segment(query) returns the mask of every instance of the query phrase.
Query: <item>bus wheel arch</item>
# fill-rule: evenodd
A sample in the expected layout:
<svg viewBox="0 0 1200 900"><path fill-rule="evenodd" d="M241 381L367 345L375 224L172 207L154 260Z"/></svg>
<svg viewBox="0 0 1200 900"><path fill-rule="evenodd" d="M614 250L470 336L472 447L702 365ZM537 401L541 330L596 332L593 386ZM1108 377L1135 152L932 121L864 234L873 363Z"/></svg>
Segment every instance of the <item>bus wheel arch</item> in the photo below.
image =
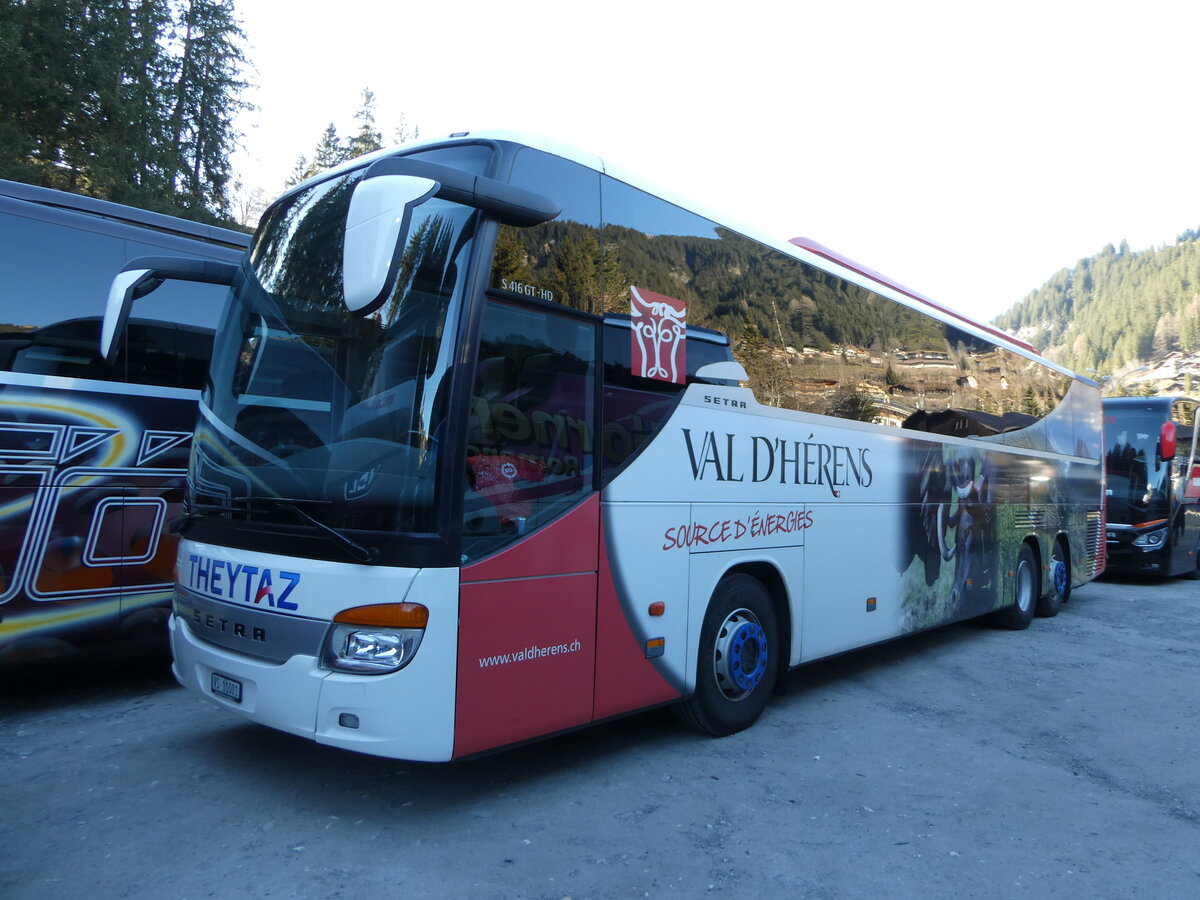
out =
<svg viewBox="0 0 1200 900"><path fill-rule="evenodd" d="M715 588L706 608L698 644L696 685L692 694L674 707L677 718L691 729L715 736L725 736L745 729L756 721L768 703L781 671L786 665L776 600L765 583L744 569L736 569L724 574Z"/></svg>
<svg viewBox="0 0 1200 900"><path fill-rule="evenodd" d="M742 573L748 575L760 582L767 591L774 609L778 633L775 645L778 649L774 656L777 666L777 675L775 688L778 693L782 684L785 683L791 657L793 629L793 616L785 581L782 575L775 565L765 562L743 564L732 568L722 577Z"/></svg>
<svg viewBox="0 0 1200 900"><path fill-rule="evenodd" d="M1035 541L1025 540L1021 544L1016 556L1012 563L1011 576L1006 588L1013 602L1008 606L992 614L992 620L997 626L1013 630L1022 630L1028 627L1035 615L1040 594L1040 565Z"/></svg>
<svg viewBox="0 0 1200 900"><path fill-rule="evenodd" d="M1047 576L1044 590L1038 599L1036 612L1038 616L1051 617L1057 615L1063 605L1069 600L1071 589L1071 562L1069 544L1065 535L1060 534L1053 539L1046 569Z"/></svg>

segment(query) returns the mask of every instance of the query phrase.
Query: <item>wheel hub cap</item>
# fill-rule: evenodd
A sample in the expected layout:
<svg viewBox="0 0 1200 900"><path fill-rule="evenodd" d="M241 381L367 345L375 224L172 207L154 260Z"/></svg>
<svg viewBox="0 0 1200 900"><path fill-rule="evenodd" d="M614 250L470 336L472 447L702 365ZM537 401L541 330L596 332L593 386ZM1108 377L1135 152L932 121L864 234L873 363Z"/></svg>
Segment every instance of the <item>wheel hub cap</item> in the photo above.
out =
<svg viewBox="0 0 1200 900"><path fill-rule="evenodd" d="M1061 560L1056 559L1053 563L1052 570L1053 583L1056 592L1060 595L1065 595L1067 589L1068 573L1066 564Z"/></svg>
<svg viewBox="0 0 1200 900"><path fill-rule="evenodd" d="M719 635L714 656L715 671L720 688L729 696L736 697L752 692L762 681L766 673L769 657L766 635L759 624L742 613L734 613L726 621Z"/></svg>

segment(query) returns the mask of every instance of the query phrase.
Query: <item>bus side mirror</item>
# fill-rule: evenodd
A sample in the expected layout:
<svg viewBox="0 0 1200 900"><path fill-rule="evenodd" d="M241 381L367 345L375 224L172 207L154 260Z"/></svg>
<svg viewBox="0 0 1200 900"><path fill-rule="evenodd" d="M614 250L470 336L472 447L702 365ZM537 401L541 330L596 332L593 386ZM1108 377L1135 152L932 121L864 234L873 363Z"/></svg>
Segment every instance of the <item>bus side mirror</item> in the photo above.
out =
<svg viewBox="0 0 1200 900"><path fill-rule="evenodd" d="M432 196L485 211L505 224L526 227L555 219L561 212L561 205L539 194L443 165L405 157L386 157L371 164L353 190L347 215L343 248L343 298L348 311L365 316L379 307L390 293L399 274L401 256L408 242L413 210Z"/></svg>
<svg viewBox="0 0 1200 900"><path fill-rule="evenodd" d="M405 246L414 208L437 192L438 183L429 179L404 175L388 175L363 180L356 185L350 200L346 223L343 251L343 299L348 310L365 316L381 305L397 275L400 261L396 256Z"/></svg>
<svg viewBox="0 0 1200 900"><path fill-rule="evenodd" d="M701 367L695 372L695 380L704 383L718 385L734 385L738 383L748 381L749 377L742 365L735 361L722 361L707 364Z"/></svg>
<svg viewBox="0 0 1200 900"><path fill-rule="evenodd" d="M1166 422L1161 427L1159 440L1160 456L1164 461L1169 460L1174 458L1176 454L1176 442L1177 430L1174 422Z"/></svg>
<svg viewBox="0 0 1200 900"><path fill-rule="evenodd" d="M158 257L141 257L130 261L114 278L109 292L101 331L100 352L106 362L113 362L120 348L120 343L133 301L156 290L166 280L181 280L232 286L237 269L235 265L215 261L192 258Z"/></svg>

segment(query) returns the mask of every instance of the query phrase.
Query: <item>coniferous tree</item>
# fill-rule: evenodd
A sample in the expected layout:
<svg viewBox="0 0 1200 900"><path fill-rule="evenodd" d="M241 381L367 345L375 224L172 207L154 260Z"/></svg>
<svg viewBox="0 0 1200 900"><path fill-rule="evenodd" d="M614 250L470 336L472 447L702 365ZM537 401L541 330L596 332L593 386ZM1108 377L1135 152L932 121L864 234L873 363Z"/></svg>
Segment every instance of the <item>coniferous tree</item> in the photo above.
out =
<svg viewBox="0 0 1200 900"><path fill-rule="evenodd" d="M232 0L0 0L0 176L211 221L228 213L229 156L236 142L232 119L241 108L242 33L233 16Z"/></svg>
<svg viewBox="0 0 1200 900"><path fill-rule="evenodd" d="M314 151L312 166L313 170L312 174L334 167L347 159L346 150L338 134L334 124L330 123L326 128Z"/></svg>
<svg viewBox="0 0 1200 900"><path fill-rule="evenodd" d="M346 159L355 158L383 148L382 133L377 129L374 113L374 106L375 98L373 92L365 87L362 92L362 103L359 110L354 117L359 124L359 130L348 141L346 147Z"/></svg>
<svg viewBox="0 0 1200 900"><path fill-rule="evenodd" d="M183 202L195 208L226 210L229 204L230 171L228 152L234 137L233 119L245 104L235 98L246 85L240 74L245 61L240 44L244 36L235 18L231 0L185 0L177 15L179 58L166 95L172 100L171 127L172 168L168 173L168 179Z"/></svg>
<svg viewBox="0 0 1200 900"><path fill-rule="evenodd" d="M995 322L1002 328L1025 335L1048 356L1078 371L1111 369L1144 362L1172 351L1195 352L1200 343L1200 245L1187 231L1173 244L1134 253L1124 241L1119 250L1109 245L1093 258L1080 260L1073 269L1063 269Z"/></svg>

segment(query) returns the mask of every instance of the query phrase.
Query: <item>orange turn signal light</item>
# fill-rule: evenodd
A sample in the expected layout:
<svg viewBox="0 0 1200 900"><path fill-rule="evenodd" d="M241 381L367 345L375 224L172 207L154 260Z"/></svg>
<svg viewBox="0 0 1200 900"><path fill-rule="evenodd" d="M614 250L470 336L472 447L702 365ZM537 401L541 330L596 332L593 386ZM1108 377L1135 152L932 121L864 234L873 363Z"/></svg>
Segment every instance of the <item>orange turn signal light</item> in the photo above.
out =
<svg viewBox="0 0 1200 900"><path fill-rule="evenodd" d="M649 604L648 611L649 615L653 617L662 616L665 612L665 603L662 601L656 601Z"/></svg>
<svg viewBox="0 0 1200 900"><path fill-rule="evenodd" d="M333 619L334 623L375 627L402 628L426 628L428 620L428 609L421 604L404 602L361 606L348 609L338 613Z"/></svg>

